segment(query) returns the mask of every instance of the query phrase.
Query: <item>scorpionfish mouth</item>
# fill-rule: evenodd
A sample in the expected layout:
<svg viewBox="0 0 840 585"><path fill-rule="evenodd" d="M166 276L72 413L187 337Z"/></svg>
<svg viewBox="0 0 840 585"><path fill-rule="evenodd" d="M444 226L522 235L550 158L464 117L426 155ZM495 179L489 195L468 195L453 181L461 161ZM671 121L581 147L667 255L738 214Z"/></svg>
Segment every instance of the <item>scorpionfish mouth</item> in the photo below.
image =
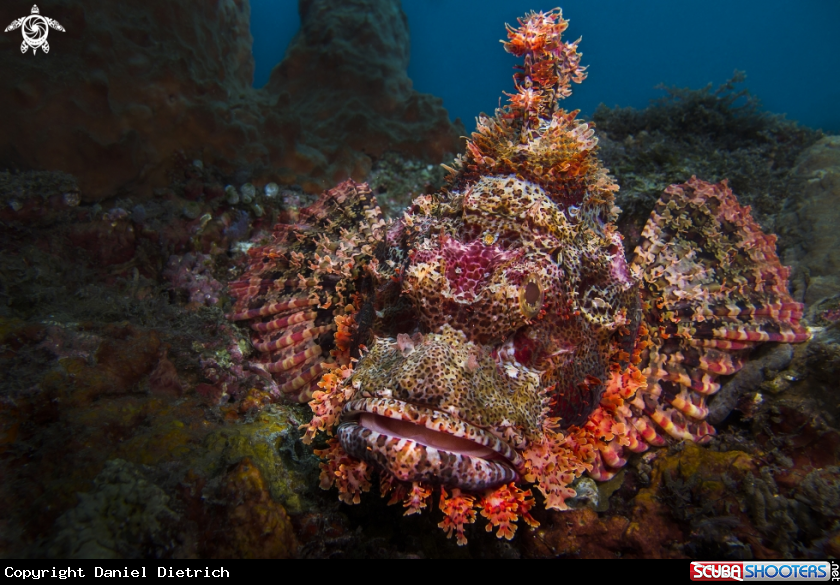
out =
<svg viewBox="0 0 840 585"><path fill-rule="evenodd" d="M504 441L486 431L446 413L427 407L387 398L363 398L348 402L344 407L338 431L338 437L347 454L375 464L388 471L401 481L441 483L467 490L479 490L518 480L524 463L520 454Z"/></svg>

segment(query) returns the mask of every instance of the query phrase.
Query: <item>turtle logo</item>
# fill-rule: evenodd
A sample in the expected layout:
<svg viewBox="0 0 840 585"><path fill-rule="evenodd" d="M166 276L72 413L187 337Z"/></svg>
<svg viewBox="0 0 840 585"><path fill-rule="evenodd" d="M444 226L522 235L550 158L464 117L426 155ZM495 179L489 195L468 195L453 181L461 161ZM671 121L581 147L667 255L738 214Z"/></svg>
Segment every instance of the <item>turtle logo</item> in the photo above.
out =
<svg viewBox="0 0 840 585"><path fill-rule="evenodd" d="M26 53L27 49L31 47L34 55L40 47L46 55L50 49L47 39L49 27L65 33L65 30L57 21L41 15L37 5L33 5L30 16L23 17L14 21L6 28L4 32L8 32L22 27L23 42L21 45L21 52Z"/></svg>

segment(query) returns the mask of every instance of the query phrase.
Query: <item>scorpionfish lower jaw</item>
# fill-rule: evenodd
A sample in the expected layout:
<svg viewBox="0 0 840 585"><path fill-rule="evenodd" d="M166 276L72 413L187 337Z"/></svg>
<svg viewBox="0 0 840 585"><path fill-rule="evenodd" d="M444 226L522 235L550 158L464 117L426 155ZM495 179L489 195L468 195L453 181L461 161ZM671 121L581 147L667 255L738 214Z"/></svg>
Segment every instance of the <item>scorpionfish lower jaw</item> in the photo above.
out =
<svg viewBox="0 0 840 585"><path fill-rule="evenodd" d="M348 454L376 465L402 481L440 483L466 490L480 490L519 480L524 463L522 457L508 444L494 435L449 414L427 407L385 398L368 398L350 401L344 407L337 435L342 446Z"/></svg>

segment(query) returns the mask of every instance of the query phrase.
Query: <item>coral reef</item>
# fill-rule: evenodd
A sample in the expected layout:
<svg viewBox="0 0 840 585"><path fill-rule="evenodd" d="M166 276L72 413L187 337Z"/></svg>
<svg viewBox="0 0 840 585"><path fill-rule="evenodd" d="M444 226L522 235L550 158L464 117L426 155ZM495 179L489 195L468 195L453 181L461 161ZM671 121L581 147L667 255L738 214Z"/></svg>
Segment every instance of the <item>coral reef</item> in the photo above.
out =
<svg viewBox="0 0 840 585"><path fill-rule="evenodd" d="M800 153L822 137L822 133L787 120L783 116L761 112L758 99L740 86L746 79L745 73L737 71L729 81L714 90L711 85L701 89L662 87L667 95L644 109L599 107L592 116L599 132L600 156L622 187L616 201L623 211L619 221L628 252L634 248L639 234L662 190L693 175L715 182L727 179L743 204L750 205L757 220L764 229L782 234L781 249L788 245L785 234L788 222L776 219L785 202L796 197L799 188L795 176L790 173Z"/></svg>
<svg viewBox="0 0 840 585"><path fill-rule="evenodd" d="M209 131L190 117L205 100L229 98L192 93L178 128L186 146L203 136L209 149L179 152L138 180L160 188L86 193L86 180L108 175L107 164L85 168L78 178L59 171L0 172L0 551L12 558L50 557L515 558L521 557L777 559L840 556L837 496L840 440L836 379L840 364L840 302L833 289L828 204L836 138L821 142L797 159L816 134L738 107L727 92L672 92L671 99L627 117L643 124L616 142L617 126L601 137L599 157L623 161L616 174L631 187L624 199L597 158L593 130L554 100L583 75L574 45L558 38L566 22L553 12L529 15L507 38L509 50L525 54L509 104L483 122L443 186L443 171L392 150L372 158L371 187L347 181L318 198L310 194L343 164L368 164L351 152L303 174L272 173L248 161L259 135L243 135L219 147L234 124L247 128L247 104ZM123 30L102 31L111 12L99 16L75 6L61 38L90 48L72 59L100 58L102 71L127 66L123 51L143 39ZM692 179L660 193L666 181L688 180L689 170L719 178L727 168L764 225L780 227L812 340L751 350L763 341L800 341L806 336L772 244L726 186ZM69 106L46 85L22 84L15 96L39 88L58 116ZM169 30L182 35L191 21L176 1ZM319 58L314 22L296 50ZM114 92L101 122L134 97ZM210 151L236 148L241 167ZM62 156L61 129L44 155ZM141 18L148 9L128 3L125 18ZM236 67L233 52L208 71ZM125 171L125 160L114 154L112 179ZM637 262L623 262L621 244L636 250ZM168 134L146 124L137 139ZM616 222L612 196L630 211ZM77 107L89 94L67 86ZM772 154L775 167L757 164L759 153ZM768 205L762 190L791 202ZM122 63L101 60L107 44ZM203 67L204 54L178 67ZM208 54L229 40L210 38ZM156 27L158 15L132 30ZM207 83L238 85L237 76ZM721 404L708 400L720 383ZM400 24L398 11L380 21ZM425 465L441 470L431 481ZM49 57L66 55L56 43ZM310 17L324 5L311 2Z"/></svg>
<svg viewBox="0 0 840 585"><path fill-rule="evenodd" d="M269 182L298 183L314 193L350 176L362 180L377 157L392 149L427 163L438 163L459 150L460 123L451 124L439 98L414 92L406 72L409 40L405 17L396 0L369 0L350 3L325 0L301 2L302 31L264 89L251 88L254 68L249 27L250 12L247 0L214 0L207 8L186 0L171 1L163 11L144 2L115 3L99 0L83 5L65 1L52 4L52 13L66 29L52 50L60 59L22 59L14 35L0 35L0 66L6 73L0 86L0 110L15 113L0 130L0 164L9 169L59 169L78 178L81 198L90 203L126 193L146 201L165 181L172 153L185 152L226 169L230 175L243 170L260 173L260 189ZM0 9L0 20L11 22L21 16L11 4Z"/></svg>
<svg viewBox="0 0 840 585"><path fill-rule="evenodd" d="M188 253L180 257L176 256L171 256L163 275L171 281L174 289L185 293L188 297L190 303L201 304L212 306L218 303L223 285L213 278L207 266L213 260L206 255Z"/></svg>
<svg viewBox="0 0 840 585"><path fill-rule="evenodd" d="M48 225L57 219L61 210L79 205L81 198L79 188L74 176L61 172L32 171L14 174L4 170L0 175L0 220L7 222L34 223L38 225Z"/></svg>
<svg viewBox="0 0 840 585"><path fill-rule="evenodd" d="M754 390L765 380L767 370L774 371L784 370L790 363L793 357L793 348L787 344L780 344L759 359L754 358L750 361L726 383L722 387L709 406L708 420L713 424L717 424L723 421L731 412L740 398L747 392Z"/></svg>
<svg viewBox="0 0 840 585"><path fill-rule="evenodd" d="M525 533L523 554L530 557L622 558L691 558L736 560L786 558L820 558L831 551L831 535L836 533L837 513L825 505L837 499L832 489L837 480L837 467L818 468L808 472L794 487L783 481L782 468L769 463L767 455L754 445L741 444L742 450L715 451L687 443L678 445L654 459L652 476L645 487L636 487L628 506L620 511L599 515L589 507L565 513L552 512L536 531ZM639 477L630 476L630 484Z"/></svg>
<svg viewBox="0 0 840 585"><path fill-rule="evenodd" d="M58 168L78 177L84 201L100 200L155 171L177 148L198 148L202 142L212 149L226 149L224 142L246 131L248 124L237 120L224 121L231 101L241 102L240 94L247 94L253 73L247 2L222 0L206 13L188 1L171 3L168 11L160 12L140 1L119 5L101 1L83 6L69 2L53 4L53 14L67 30L53 45L53 53L62 55L61 60L21 60L13 49L17 41L9 34L0 38L3 70L7 72L0 95L3 110L21 112L10 118L0 134L0 157L5 164L25 168ZM18 7L6 6L1 13L4 20L13 20ZM188 145L185 134L197 140Z"/></svg>
<svg viewBox="0 0 840 585"><path fill-rule="evenodd" d="M199 388L205 372L183 355L194 350L171 330L151 331L124 330L114 326L96 327L89 333L54 324L37 326L21 321L3 320L2 365L17 387L5 384L0 410L0 468L7 481L0 490L0 510L6 527L0 545L9 555L111 558L271 555L295 556L298 550L288 513L302 515L315 506L307 488L317 483L317 459L301 448L297 426L307 420L295 409L266 408L263 402L250 406L254 388L207 407ZM234 540L212 535L220 519L236 528ZM249 509L238 508L243 493L248 493ZM190 324L192 333L208 326L208 321ZM176 345L163 354L160 337ZM252 470L236 467L247 457ZM267 527L274 531L274 540L263 538ZM113 359L125 368L113 371Z"/></svg>
<svg viewBox="0 0 840 585"><path fill-rule="evenodd" d="M158 487L148 482L137 467L121 459L107 461L103 470L94 480L95 490L90 493L79 493L79 505L56 519L54 539L47 545L47 555L54 558L101 559L162 557L170 553L174 543L173 534L178 517L168 506L170 498Z"/></svg>
<svg viewBox="0 0 840 585"><path fill-rule="evenodd" d="M290 519L283 506L273 500L267 489L266 483L259 469L246 456L224 476L212 497L215 505L205 513L215 518L203 522L210 525L219 524L225 526L225 530L215 530L208 534L202 545L201 555L213 558L288 558L296 556L298 546Z"/></svg>
<svg viewBox="0 0 840 585"><path fill-rule="evenodd" d="M433 193L443 186L445 171L440 165L423 164L416 160L409 159L396 153L388 152L375 162L371 171L367 178L368 183L375 196L384 216L389 219L399 216L418 195Z"/></svg>
<svg viewBox="0 0 840 585"><path fill-rule="evenodd" d="M451 125L440 98L415 92L406 73L409 60L409 36L407 19L398 2L393 0L300 0L301 29L288 48L284 60L275 67L264 90L271 97L272 109L291 113L284 121L283 133L292 134L299 145L284 165L311 175L313 169L327 181L323 188L350 176L358 180L370 172L372 161L389 151L397 151L410 158L437 163L459 151L458 137L465 132L459 121ZM292 125L290 120L305 120L306 124Z"/></svg>
<svg viewBox="0 0 840 585"><path fill-rule="evenodd" d="M790 198L780 217L783 237L789 242L784 259L796 267L793 276L794 293L811 306L824 299L840 295L840 259L838 255L839 246L837 231L836 203L840 190L840 137L830 136L822 139L800 154L791 173L795 196Z"/></svg>

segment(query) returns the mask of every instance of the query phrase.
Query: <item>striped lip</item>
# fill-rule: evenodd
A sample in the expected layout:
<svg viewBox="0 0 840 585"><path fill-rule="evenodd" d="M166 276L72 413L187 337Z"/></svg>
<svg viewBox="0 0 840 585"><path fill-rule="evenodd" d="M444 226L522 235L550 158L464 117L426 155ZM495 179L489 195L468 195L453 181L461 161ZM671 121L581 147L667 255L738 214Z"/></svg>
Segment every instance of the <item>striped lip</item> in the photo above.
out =
<svg viewBox="0 0 840 585"><path fill-rule="evenodd" d="M399 439L405 439L426 447L431 447L437 450L490 461L502 461L513 466L520 474L524 473L524 460L520 454L504 441L486 431L441 411L389 398L365 398L349 401L344 407L342 413L342 424L354 423L378 433Z"/></svg>

